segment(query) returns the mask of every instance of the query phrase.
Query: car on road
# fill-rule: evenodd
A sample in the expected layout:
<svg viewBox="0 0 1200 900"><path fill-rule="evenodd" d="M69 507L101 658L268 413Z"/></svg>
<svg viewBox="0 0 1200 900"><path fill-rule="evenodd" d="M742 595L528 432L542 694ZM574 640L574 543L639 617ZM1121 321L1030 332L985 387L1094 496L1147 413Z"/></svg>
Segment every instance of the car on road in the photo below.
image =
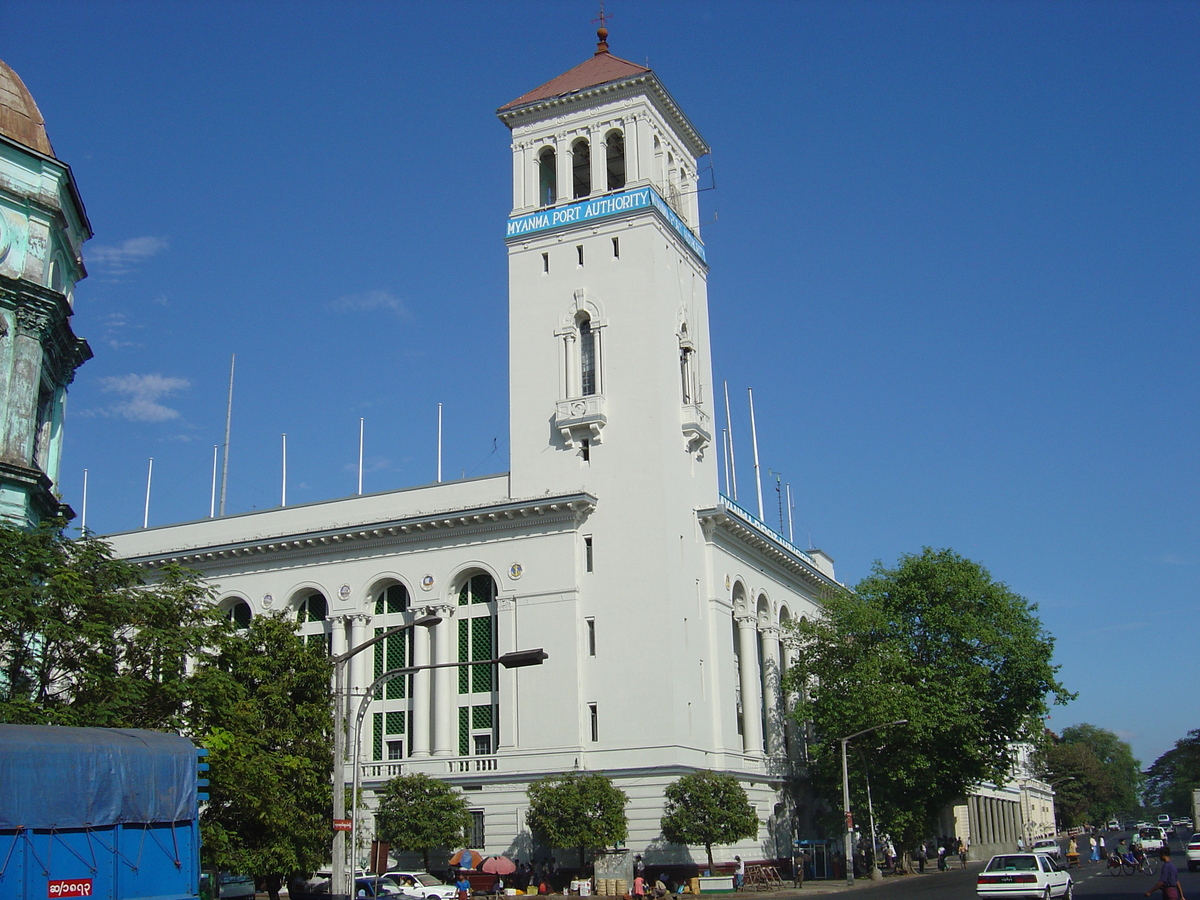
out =
<svg viewBox="0 0 1200 900"><path fill-rule="evenodd" d="M1171 824L1171 817L1167 814L1159 814L1157 817L1157 823L1159 827L1163 827L1164 829Z"/></svg>
<svg viewBox="0 0 1200 900"><path fill-rule="evenodd" d="M1133 831L1138 829L1141 825L1133 820L1125 822L1123 830L1128 831Z"/></svg>
<svg viewBox="0 0 1200 900"><path fill-rule="evenodd" d="M1200 833L1196 833L1191 836L1186 849L1186 859L1189 872L1193 872L1200 868Z"/></svg>
<svg viewBox="0 0 1200 900"><path fill-rule="evenodd" d="M385 876L396 882L405 893L412 896L422 897L428 900L454 900L457 896L458 891L454 886L443 882L435 876L424 872L414 871L388 871Z"/></svg>
<svg viewBox="0 0 1200 900"><path fill-rule="evenodd" d="M1042 839L1034 842L1030 849L1030 852L1047 854L1052 856L1057 860L1061 860L1061 848L1057 841L1053 839Z"/></svg>
<svg viewBox="0 0 1200 900"><path fill-rule="evenodd" d="M1155 826L1147 826L1139 829L1138 833L1141 845L1145 852L1157 852L1163 848L1166 844L1166 834L1162 828Z"/></svg>
<svg viewBox="0 0 1200 900"><path fill-rule="evenodd" d="M1004 900L1008 898L1025 898L1029 900L1053 900L1057 898L1073 900L1073 883L1070 875L1051 857L1043 853L1015 853L993 856L977 878L977 896L990 900Z"/></svg>
<svg viewBox="0 0 1200 900"><path fill-rule="evenodd" d="M1107 831L1117 831L1121 830L1121 823L1117 820L1110 820L1107 824Z"/></svg>

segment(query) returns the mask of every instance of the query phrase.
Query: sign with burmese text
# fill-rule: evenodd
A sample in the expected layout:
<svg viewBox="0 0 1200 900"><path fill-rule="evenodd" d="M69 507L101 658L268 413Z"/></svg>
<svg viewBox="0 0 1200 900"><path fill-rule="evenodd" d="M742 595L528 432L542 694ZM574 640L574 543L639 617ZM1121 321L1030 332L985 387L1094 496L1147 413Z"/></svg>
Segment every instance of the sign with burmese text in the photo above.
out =
<svg viewBox="0 0 1200 900"><path fill-rule="evenodd" d="M69 879L49 880L47 898L92 897L93 881L89 878L80 878L78 879Z"/></svg>
<svg viewBox="0 0 1200 900"><path fill-rule="evenodd" d="M506 238L516 238L560 227L575 225L631 211L654 207L699 259L706 262L704 247L691 231L655 190L649 187L642 187L602 197L585 200L564 206L549 208L510 219L507 224Z"/></svg>

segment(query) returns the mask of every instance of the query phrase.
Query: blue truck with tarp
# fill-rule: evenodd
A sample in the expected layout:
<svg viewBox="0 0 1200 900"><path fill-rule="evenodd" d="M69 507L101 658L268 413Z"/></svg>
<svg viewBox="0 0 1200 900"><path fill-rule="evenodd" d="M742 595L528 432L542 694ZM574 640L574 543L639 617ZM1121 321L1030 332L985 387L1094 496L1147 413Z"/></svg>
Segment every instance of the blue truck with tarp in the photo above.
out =
<svg viewBox="0 0 1200 900"><path fill-rule="evenodd" d="M197 758L207 753L179 735L144 730L12 725L0 725L0 900L59 900L63 898L96 898L100 900L196 900L199 890L198 765L208 768Z"/></svg>

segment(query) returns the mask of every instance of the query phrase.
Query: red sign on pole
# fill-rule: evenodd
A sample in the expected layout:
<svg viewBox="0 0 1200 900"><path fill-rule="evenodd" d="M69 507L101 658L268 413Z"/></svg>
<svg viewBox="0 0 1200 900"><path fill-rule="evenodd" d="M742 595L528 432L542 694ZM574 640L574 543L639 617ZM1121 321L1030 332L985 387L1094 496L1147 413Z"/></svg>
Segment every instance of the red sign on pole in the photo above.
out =
<svg viewBox="0 0 1200 900"><path fill-rule="evenodd" d="M333 819L333 831L343 831L348 832L352 830L352 820L348 819Z"/></svg>
<svg viewBox="0 0 1200 900"><path fill-rule="evenodd" d="M71 879L49 880L48 885L48 898L85 897L92 897L93 881L89 878L84 879Z"/></svg>

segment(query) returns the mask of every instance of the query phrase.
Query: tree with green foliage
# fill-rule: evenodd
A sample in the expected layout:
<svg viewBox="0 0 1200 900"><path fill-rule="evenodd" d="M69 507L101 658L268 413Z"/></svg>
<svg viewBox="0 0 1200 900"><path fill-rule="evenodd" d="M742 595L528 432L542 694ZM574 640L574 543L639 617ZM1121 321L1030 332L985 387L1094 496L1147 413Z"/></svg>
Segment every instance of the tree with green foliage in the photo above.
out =
<svg viewBox="0 0 1200 900"><path fill-rule="evenodd" d="M739 840L757 837L759 821L743 787L733 775L703 770L682 776L666 788L664 793L666 801L660 823L663 836L670 842L685 845L704 845L710 871L715 869L712 848L713 844L732 844Z"/></svg>
<svg viewBox="0 0 1200 900"><path fill-rule="evenodd" d="M919 554L904 555L893 569L877 563L854 591L836 591L823 598L824 616L792 622L790 632L799 645L786 684L801 698L793 717L814 727L816 737L810 753L810 771L818 794L835 799L841 792L840 738L896 720L907 719L906 725L872 731L850 743L852 807L866 809L865 776L870 778L874 810L882 825L906 850L931 833L942 810L971 787L983 781L1008 779L1014 759L1013 741L1040 735L1049 697L1060 703L1070 700L1051 661L1054 641L1035 616L1036 607L991 576L984 567L950 550L925 549Z"/></svg>
<svg viewBox="0 0 1200 900"><path fill-rule="evenodd" d="M453 848L465 845L469 838L472 823L469 805L462 793L450 785L424 774L416 774L396 776L386 782L378 793L378 807L375 815L376 837L403 851L423 853L425 871L429 871L429 850L439 848Z"/></svg>
<svg viewBox="0 0 1200 900"><path fill-rule="evenodd" d="M188 663L208 650L221 633L225 622L211 603L212 592L195 573L171 565L156 570L151 584L136 565L115 557L107 544L91 535L73 540L65 534L65 521L46 521L33 531L0 525L0 722L186 731L198 676Z"/></svg>
<svg viewBox="0 0 1200 900"><path fill-rule="evenodd" d="M1055 784L1055 811L1063 825L1070 827L1104 823L1119 812L1115 799L1117 792L1113 778L1091 747L1083 743L1067 743L1059 737L1051 735L1042 755L1048 772L1046 779Z"/></svg>
<svg viewBox="0 0 1200 900"><path fill-rule="evenodd" d="M585 866L587 849L598 849L619 844L628 837L628 826L625 811L628 797L605 774L567 773L545 777L532 783L526 791L530 802L526 820L533 834L544 845L558 849L579 848L580 868Z"/></svg>
<svg viewBox="0 0 1200 900"><path fill-rule="evenodd" d="M1087 723L1066 727L1061 734L1061 743L1068 745L1080 745L1089 748L1102 767L1110 784L1109 790L1089 808L1089 815L1093 823L1104 823L1109 817L1137 815L1140 809L1140 800L1144 779L1140 763L1133 755L1132 747L1113 732ZM1051 770L1056 777L1062 774L1051 766Z"/></svg>
<svg viewBox="0 0 1200 900"><path fill-rule="evenodd" d="M332 841L332 722L331 667L323 645L308 645L297 632L296 624L280 614L254 616L246 629L224 633L215 654L198 659L201 693L198 699L197 733L210 752L210 800L201 817L204 862L222 870L252 874L264 881L273 900L287 876L310 873L328 858Z"/></svg>
<svg viewBox="0 0 1200 900"><path fill-rule="evenodd" d="M1158 758L1146 771L1145 798L1147 804L1175 816L1192 815L1192 791L1200 788L1200 729L1193 729L1183 738L1177 741L1173 748Z"/></svg>

